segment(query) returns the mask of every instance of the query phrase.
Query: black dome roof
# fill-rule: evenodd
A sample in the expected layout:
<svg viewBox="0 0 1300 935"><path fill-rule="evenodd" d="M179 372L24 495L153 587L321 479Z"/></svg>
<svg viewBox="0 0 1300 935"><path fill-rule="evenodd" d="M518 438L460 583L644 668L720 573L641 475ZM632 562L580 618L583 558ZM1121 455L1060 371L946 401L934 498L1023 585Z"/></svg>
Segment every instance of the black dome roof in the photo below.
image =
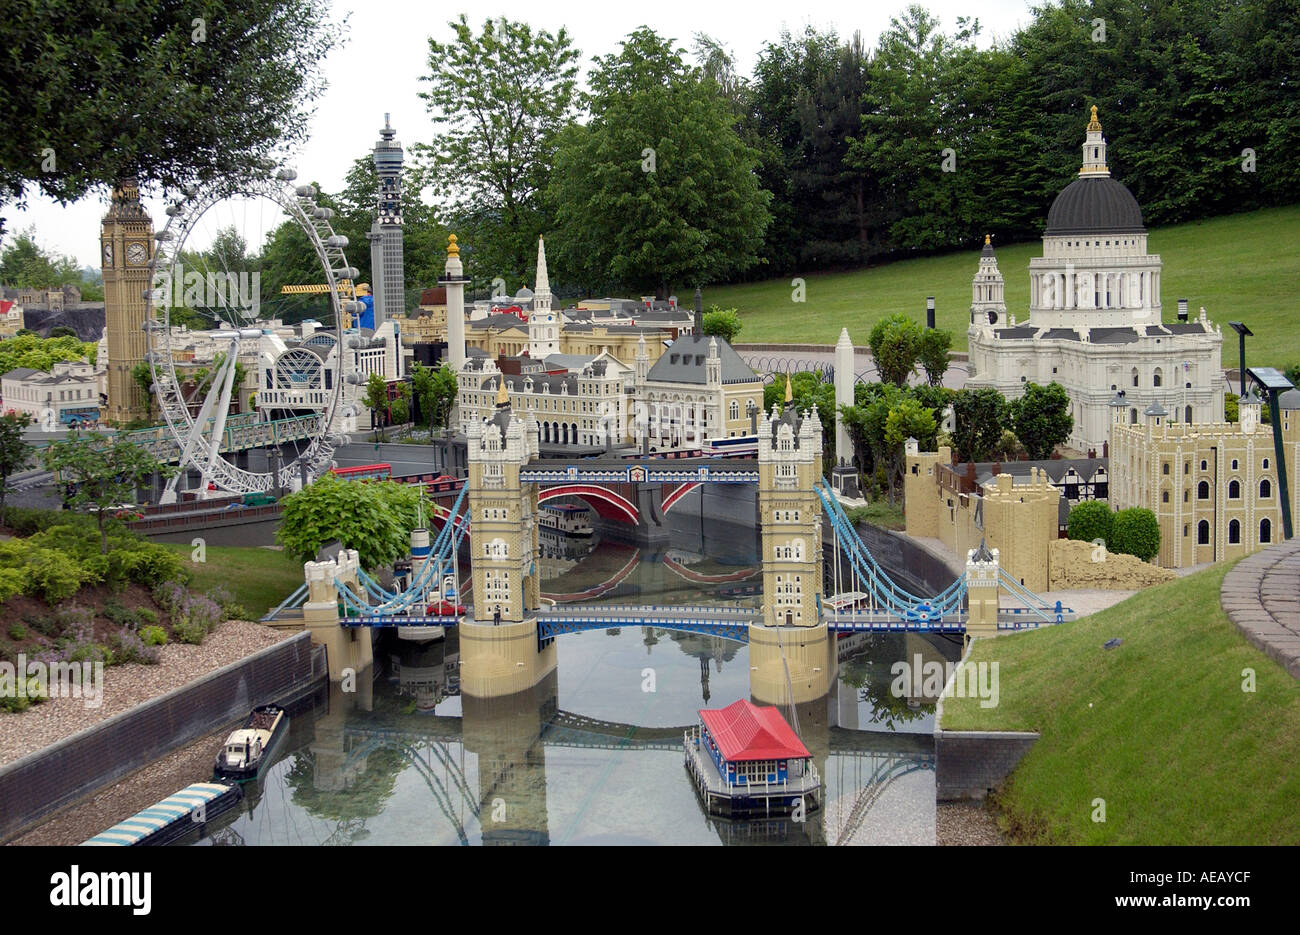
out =
<svg viewBox="0 0 1300 935"><path fill-rule="evenodd" d="M1123 184L1111 178L1103 176L1092 178L1085 177L1076 179L1057 196L1048 213L1045 235L1133 233L1144 232L1141 210L1135 198Z"/></svg>

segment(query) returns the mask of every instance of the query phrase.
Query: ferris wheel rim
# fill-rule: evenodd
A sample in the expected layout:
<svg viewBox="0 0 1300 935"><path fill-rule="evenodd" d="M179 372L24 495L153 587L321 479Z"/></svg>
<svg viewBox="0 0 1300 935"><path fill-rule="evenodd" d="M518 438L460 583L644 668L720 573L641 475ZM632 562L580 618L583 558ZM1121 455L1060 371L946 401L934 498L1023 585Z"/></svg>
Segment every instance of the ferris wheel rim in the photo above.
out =
<svg viewBox="0 0 1300 935"><path fill-rule="evenodd" d="M262 177L231 184L217 184L201 191L195 186L187 186L168 209L168 222L155 238L157 247L149 264L152 286L146 293L146 343L155 396L171 439L181 454L196 421L182 395L171 348L170 304L158 305L159 280L164 270L172 285L181 254L198 221L217 204L234 198L263 199L276 203L307 237L326 278L337 348L336 363L339 375L317 415L316 427L307 445L293 458L272 471L255 472L237 467L223 453L217 452L213 478L239 493L273 489L278 483L290 486L305 464L314 476L329 468L335 446L331 434L331 426L344 398L346 343L339 287L340 273L349 270L343 248L338 244L327 212L319 211L314 200L317 193L313 186L293 186L294 172L282 168L274 178ZM170 405L158 379L163 376L180 401L180 406Z"/></svg>

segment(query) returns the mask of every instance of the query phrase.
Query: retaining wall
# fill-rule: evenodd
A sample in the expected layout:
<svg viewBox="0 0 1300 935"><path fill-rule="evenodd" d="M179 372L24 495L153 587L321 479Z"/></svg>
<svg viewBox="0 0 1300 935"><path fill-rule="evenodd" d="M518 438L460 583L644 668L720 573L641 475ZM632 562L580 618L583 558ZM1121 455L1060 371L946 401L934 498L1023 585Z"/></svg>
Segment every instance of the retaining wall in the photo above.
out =
<svg viewBox="0 0 1300 935"><path fill-rule="evenodd" d="M937 728L934 735L936 759L936 796L939 801L984 798L988 792L998 787L1014 769L1040 736L1037 732L945 731Z"/></svg>
<svg viewBox="0 0 1300 935"><path fill-rule="evenodd" d="M115 782L167 753L223 726L240 721L255 706L285 699L314 685L326 676L324 652L312 647L309 633L303 632L163 695L146 702L41 750L0 768L0 843L8 841L57 810Z"/></svg>

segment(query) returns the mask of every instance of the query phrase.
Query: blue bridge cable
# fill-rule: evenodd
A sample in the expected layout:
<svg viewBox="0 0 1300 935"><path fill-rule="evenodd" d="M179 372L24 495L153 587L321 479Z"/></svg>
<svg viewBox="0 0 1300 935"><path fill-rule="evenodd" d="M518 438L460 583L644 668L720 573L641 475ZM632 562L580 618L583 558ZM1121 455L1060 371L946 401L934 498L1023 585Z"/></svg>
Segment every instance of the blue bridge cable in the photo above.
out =
<svg viewBox="0 0 1300 935"><path fill-rule="evenodd" d="M815 489L847 554L854 571L867 583L872 595L887 611L901 616L927 608L932 614L948 616L960 613L965 593L965 578L961 575L946 589L935 597L925 598L913 594L895 583L876 562L839 504L824 482L818 481Z"/></svg>

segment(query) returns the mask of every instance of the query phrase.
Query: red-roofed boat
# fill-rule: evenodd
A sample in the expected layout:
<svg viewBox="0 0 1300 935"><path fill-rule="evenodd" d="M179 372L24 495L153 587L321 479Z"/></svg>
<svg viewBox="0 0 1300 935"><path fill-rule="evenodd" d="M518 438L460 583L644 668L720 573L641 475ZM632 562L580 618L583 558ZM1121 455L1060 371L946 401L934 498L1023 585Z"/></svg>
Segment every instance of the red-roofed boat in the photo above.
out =
<svg viewBox="0 0 1300 935"><path fill-rule="evenodd" d="M742 698L723 709L701 709L699 724L684 734L685 763L710 814L733 816L788 814L799 817L820 806L821 782L809 751L775 707L759 707Z"/></svg>

